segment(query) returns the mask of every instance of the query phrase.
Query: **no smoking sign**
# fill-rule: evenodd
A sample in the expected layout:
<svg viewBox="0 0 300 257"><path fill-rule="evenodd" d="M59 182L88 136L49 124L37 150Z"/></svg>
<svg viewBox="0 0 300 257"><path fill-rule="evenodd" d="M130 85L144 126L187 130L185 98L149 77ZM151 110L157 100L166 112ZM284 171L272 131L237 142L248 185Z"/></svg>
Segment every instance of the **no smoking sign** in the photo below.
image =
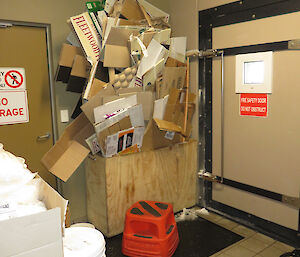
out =
<svg viewBox="0 0 300 257"><path fill-rule="evenodd" d="M26 89L25 70L24 68L0 68L0 90L24 90Z"/></svg>

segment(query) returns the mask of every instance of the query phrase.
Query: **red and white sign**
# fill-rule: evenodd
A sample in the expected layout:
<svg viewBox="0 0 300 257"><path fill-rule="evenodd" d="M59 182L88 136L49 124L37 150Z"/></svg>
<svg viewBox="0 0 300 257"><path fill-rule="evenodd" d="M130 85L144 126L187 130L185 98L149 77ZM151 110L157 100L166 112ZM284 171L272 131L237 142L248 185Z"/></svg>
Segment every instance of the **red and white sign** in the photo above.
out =
<svg viewBox="0 0 300 257"><path fill-rule="evenodd" d="M25 69L23 68L0 68L0 90L25 90L26 88Z"/></svg>
<svg viewBox="0 0 300 257"><path fill-rule="evenodd" d="M266 117L268 113L268 98L267 94L240 94L240 115L243 116L251 116Z"/></svg>
<svg viewBox="0 0 300 257"><path fill-rule="evenodd" d="M0 125L4 125L18 123L22 123L29 122L29 116L27 98L27 91L25 90L10 90L8 91L0 90Z"/></svg>

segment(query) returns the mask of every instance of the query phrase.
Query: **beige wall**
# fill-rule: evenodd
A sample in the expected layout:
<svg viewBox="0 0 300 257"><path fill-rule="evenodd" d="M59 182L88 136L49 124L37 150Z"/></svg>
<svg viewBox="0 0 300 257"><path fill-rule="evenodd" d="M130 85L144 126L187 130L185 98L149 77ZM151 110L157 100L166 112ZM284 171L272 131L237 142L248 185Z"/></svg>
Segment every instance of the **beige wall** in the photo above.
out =
<svg viewBox="0 0 300 257"><path fill-rule="evenodd" d="M203 10L211 8L222 5L227 4L232 2L236 2L233 0L197 0L198 8L198 10Z"/></svg>

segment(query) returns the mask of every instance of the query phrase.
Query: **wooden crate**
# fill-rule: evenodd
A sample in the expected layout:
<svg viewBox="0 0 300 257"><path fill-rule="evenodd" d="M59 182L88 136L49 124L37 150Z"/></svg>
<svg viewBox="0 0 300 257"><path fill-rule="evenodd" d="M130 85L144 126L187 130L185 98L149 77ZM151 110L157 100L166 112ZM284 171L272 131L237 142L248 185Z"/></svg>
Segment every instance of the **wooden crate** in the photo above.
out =
<svg viewBox="0 0 300 257"><path fill-rule="evenodd" d="M126 210L134 203L140 200L152 200L172 203L175 212L179 211L185 208L196 205L196 189L197 145L196 141L191 141L187 143L178 144L171 147L135 154L110 158L104 158L97 156L95 160L88 159L86 170L87 196L87 212L89 221L94 224L96 228L109 237L119 234L123 231Z"/></svg>

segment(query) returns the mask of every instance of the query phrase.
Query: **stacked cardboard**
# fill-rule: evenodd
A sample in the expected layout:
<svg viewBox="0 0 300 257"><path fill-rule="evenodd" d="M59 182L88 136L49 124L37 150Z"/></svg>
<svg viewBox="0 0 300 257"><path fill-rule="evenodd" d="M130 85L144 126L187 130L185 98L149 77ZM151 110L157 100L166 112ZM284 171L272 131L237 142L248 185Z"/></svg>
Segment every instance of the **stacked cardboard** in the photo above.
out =
<svg viewBox="0 0 300 257"><path fill-rule="evenodd" d="M49 171L66 181L90 152L94 154L101 153L104 157L108 157L157 149L186 141L191 135L191 121L195 108L195 95L188 92L188 83L186 75L188 71L185 55L186 49L186 37L172 37L172 30L168 23L169 15L144 0L107 0L86 2L87 11L81 14L70 17L69 24L72 30L73 35L68 37L73 44L63 44L56 79L68 84L67 90L81 94L80 111L73 115L77 117L66 129L60 139L42 159L43 163Z"/></svg>

